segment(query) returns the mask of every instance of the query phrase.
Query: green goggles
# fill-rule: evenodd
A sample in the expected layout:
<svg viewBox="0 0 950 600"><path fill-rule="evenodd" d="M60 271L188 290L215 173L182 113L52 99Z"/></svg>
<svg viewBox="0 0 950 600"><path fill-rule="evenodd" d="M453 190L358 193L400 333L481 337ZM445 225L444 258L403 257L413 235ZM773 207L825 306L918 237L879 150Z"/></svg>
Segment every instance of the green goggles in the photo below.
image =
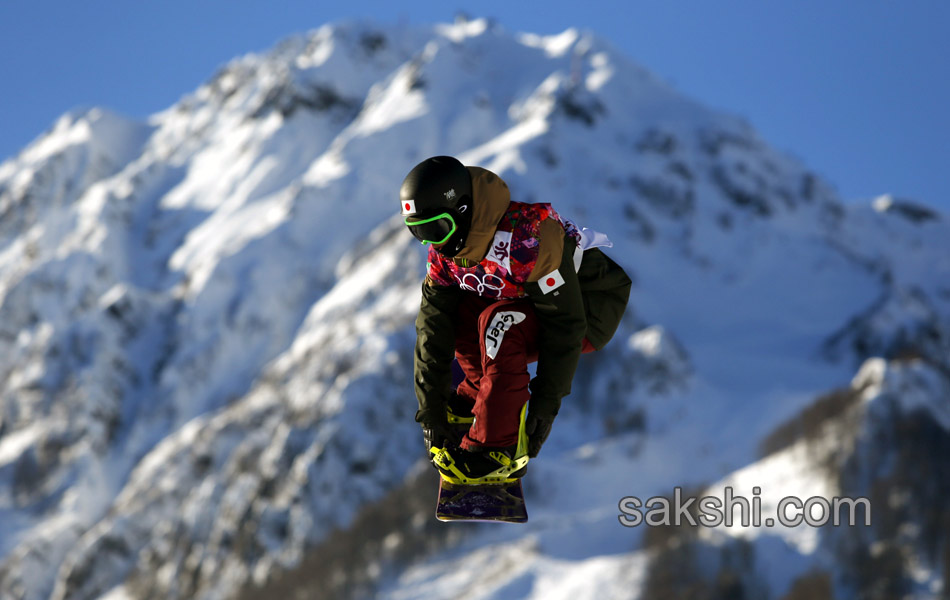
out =
<svg viewBox="0 0 950 600"><path fill-rule="evenodd" d="M457 227L453 217L448 213L442 213L430 218L418 220L405 219L405 223L408 227L413 236L424 244L429 244L438 245L446 243L456 231Z"/></svg>

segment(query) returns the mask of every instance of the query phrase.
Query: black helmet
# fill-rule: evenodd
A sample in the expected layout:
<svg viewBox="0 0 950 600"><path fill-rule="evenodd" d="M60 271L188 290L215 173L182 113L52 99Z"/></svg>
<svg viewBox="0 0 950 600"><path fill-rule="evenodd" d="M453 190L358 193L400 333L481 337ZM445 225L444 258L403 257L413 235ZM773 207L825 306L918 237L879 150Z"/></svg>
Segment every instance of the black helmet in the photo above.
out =
<svg viewBox="0 0 950 600"><path fill-rule="evenodd" d="M436 156L425 160L414 167L405 178L400 189L401 212L411 233L425 244L441 245L439 252L448 257L454 257L463 248L471 226L472 210L472 186L470 173L466 167L455 158L447 156Z"/></svg>

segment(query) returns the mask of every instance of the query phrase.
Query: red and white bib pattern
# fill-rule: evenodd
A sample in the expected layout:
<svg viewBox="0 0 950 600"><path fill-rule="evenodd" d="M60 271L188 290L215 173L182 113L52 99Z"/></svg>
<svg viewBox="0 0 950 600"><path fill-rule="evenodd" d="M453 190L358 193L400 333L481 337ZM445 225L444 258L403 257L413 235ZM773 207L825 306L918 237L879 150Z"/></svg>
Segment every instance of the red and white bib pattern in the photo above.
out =
<svg viewBox="0 0 950 600"><path fill-rule="evenodd" d="M430 248L428 256L428 276L435 285L456 286L484 297L502 299L519 298L525 295L524 285L537 263L540 247L540 224L547 219L555 219L577 244L580 234L573 224L564 222L550 204L511 202L506 212L498 224L492 244L485 258L478 264L472 267L462 267L438 253L434 248ZM564 283L560 273L556 270L538 281L545 293L552 291Z"/></svg>

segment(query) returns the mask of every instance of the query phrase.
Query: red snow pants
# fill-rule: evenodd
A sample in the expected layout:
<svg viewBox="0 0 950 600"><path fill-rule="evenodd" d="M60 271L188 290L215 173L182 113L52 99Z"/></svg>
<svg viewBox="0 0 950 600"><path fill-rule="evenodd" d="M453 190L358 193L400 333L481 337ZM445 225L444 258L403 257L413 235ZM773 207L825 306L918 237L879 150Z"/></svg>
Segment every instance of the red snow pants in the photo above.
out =
<svg viewBox="0 0 950 600"><path fill-rule="evenodd" d="M538 359L537 337L538 325L532 303L526 299L494 300L466 294L460 304L456 326L456 358L465 378L456 389L460 400L470 402L475 421L461 442L462 447L471 450L508 447L517 444L520 411L530 398L528 365ZM585 338L583 352L595 350Z"/></svg>

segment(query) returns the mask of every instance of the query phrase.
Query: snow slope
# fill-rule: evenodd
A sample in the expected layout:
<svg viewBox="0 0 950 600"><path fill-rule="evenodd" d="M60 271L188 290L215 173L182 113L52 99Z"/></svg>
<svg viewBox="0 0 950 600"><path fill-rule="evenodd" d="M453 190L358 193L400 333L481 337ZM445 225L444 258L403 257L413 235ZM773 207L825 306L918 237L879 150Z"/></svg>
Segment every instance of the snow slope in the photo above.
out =
<svg viewBox="0 0 950 600"><path fill-rule="evenodd" d="M447 597L465 591L471 598L645 598L671 584L658 564L686 565L697 586L710 590L723 581L778 597L806 585L817 569L840 598L856 596L866 584L857 553L839 554L850 539L876 540L897 557L885 581L925 598L946 580L947 545L885 531L674 531L620 526L619 499L672 494L676 486L696 490L759 486L769 503L784 495L870 494L878 480L913 494L921 482L874 469L870 456L900 456L909 438L887 424L902 421L930 436L919 450L934 470L946 437L950 335L950 233L945 216L912 201L887 197L848 206L806 166L770 148L747 123L682 96L592 34L571 29L554 37L512 33L484 19L416 28L357 22L335 24L289 39L267 54L241 56L176 105L138 124L98 108L67 115L0 171L0 596L14 598L226 598L293 581L311 597L373 594L387 598ZM395 190L412 165L432 154L452 154L502 174L516 199L553 202L564 216L612 237L612 255L636 281L628 316L607 352L585 357L554 432L526 480L531 523L521 528L438 528L407 499L427 490L411 387L411 349L425 255L395 216ZM325 578L311 565L332 562L331 542L358 555ZM797 428L833 389L842 406ZM919 529L937 519L891 510L894 522ZM867 443L863 431L889 441L883 448Z"/></svg>

